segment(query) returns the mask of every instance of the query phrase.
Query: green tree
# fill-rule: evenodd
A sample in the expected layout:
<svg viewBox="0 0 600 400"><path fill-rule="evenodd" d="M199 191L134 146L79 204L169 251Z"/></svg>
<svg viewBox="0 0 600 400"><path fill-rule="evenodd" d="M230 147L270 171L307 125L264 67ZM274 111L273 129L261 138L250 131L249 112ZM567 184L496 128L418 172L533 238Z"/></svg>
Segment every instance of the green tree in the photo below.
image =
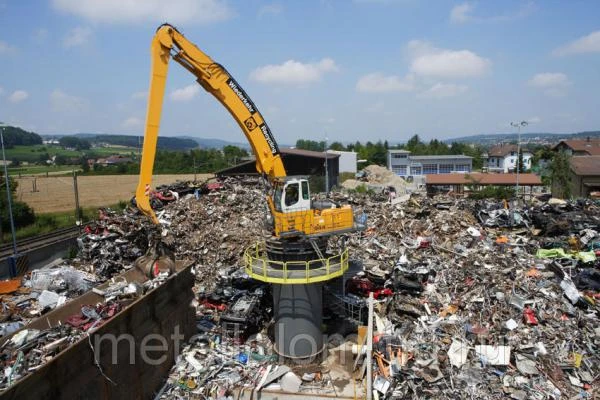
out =
<svg viewBox="0 0 600 400"><path fill-rule="evenodd" d="M562 198L571 198L571 190L570 161L570 157L563 151L559 151L554 157L550 165L550 174L554 196L555 195Z"/></svg>
<svg viewBox="0 0 600 400"><path fill-rule="evenodd" d="M516 169L517 169L519 173L524 173L526 169L525 168L523 157L523 153L522 149L519 149L519 150Z"/></svg>
<svg viewBox="0 0 600 400"><path fill-rule="evenodd" d="M35 221L35 215L33 210L25 203L16 200L16 190L18 185L16 181L12 179L9 180L11 203L12 205L13 219L16 228L18 228L31 224ZM3 233L10 229L10 223L8 207L8 202L6 190L6 183L4 178L3 171L0 171L0 224Z"/></svg>
<svg viewBox="0 0 600 400"><path fill-rule="evenodd" d="M46 165L48 160L50 159L50 157L48 153L46 152L42 153L38 156L38 162L41 164Z"/></svg>
<svg viewBox="0 0 600 400"><path fill-rule="evenodd" d="M248 152L244 149L232 145L228 145L223 148L223 153L225 160L228 165L234 165L240 162L241 158L248 157Z"/></svg>
<svg viewBox="0 0 600 400"><path fill-rule="evenodd" d="M338 141L331 143L331 145L329 147L329 149L339 151L346 151L346 149L344 145L340 142L336 142Z"/></svg>
<svg viewBox="0 0 600 400"><path fill-rule="evenodd" d="M88 161L86 157L82 157L81 160L81 167L83 172L86 173L90 171L90 167Z"/></svg>

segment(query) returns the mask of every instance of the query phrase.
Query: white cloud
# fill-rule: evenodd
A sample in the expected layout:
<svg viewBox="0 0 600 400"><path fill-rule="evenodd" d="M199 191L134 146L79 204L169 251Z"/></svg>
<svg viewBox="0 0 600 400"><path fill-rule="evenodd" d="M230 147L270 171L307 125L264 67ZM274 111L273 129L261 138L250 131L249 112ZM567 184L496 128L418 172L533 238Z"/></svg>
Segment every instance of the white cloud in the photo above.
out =
<svg viewBox="0 0 600 400"><path fill-rule="evenodd" d="M50 95L50 101L53 111L72 113L81 112L87 109L88 105L88 101L82 98L72 95L66 93L59 89L55 89Z"/></svg>
<svg viewBox="0 0 600 400"><path fill-rule="evenodd" d="M387 76L379 72L375 72L364 76L359 79L356 85L356 90L360 92L387 92L410 91L414 89L412 75L405 78L401 78L395 75L389 75Z"/></svg>
<svg viewBox="0 0 600 400"><path fill-rule="evenodd" d="M15 49L15 48L4 41L0 40L0 54L5 54L13 52Z"/></svg>
<svg viewBox="0 0 600 400"><path fill-rule="evenodd" d="M457 96L467 91L469 86L449 83L436 83L431 87L427 90L419 95L420 97L442 99L440 98L445 98Z"/></svg>
<svg viewBox="0 0 600 400"><path fill-rule="evenodd" d="M1 86L0 88L0 94L1 96L4 92L4 90Z"/></svg>
<svg viewBox="0 0 600 400"><path fill-rule="evenodd" d="M121 127L127 129L131 129L138 128L142 126L142 120L136 117L130 117L128 118L122 122Z"/></svg>
<svg viewBox="0 0 600 400"><path fill-rule="evenodd" d="M482 23L489 22L493 22L510 21L525 17L534 12L536 8L534 3L530 1L521 4L518 10L509 13L487 16L478 16L473 14L476 7L476 4L469 2L462 3L455 6L451 9L450 16L450 22L453 23L460 24L470 22Z"/></svg>
<svg viewBox="0 0 600 400"><path fill-rule="evenodd" d="M450 21L453 23L465 23L471 18L470 14L473 9L472 5L468 3L463 3L453 7L450 14Z"/></svg>
<svg viewBox="0 0 600 400"><path fill-rule="evenodd" d="M536 116L535 116L527 119L528 124L536 124L541 122L543 120L540 117Z"/></svg>
<svg viewBox="0 0 600 400"><path fill-rule="evenodd" d="M196 97L200 91L200 86L197 84L192 84L185 87L172 91L169 96L171 100L176 101L189 101Z"/></svg>
<svg viewBox="0 0 600 400"><path fill-rule="evenodd" d="M410 69L417 75L441 78L465 78L481 76L488 72L492 64L490 60L482 57L469 50L459 50L441 49L433 47L430 43L418 40L414 40L409 43L408 47L413 56Z"/></svg>
<svg viewBox="0 0 600 400"><path fill-rule="evenodd" d="M131 96L132 99L137 100L146 100L148 96L148 91L140 91L133 93Z"/></svg>
<svg viewBox="0 0 600 400"><path fill-rule="evenodd" d="M538 88L543 90L545 94L552 96L562 96L566 93L566 88L571 84L567 76L563 73L539 73L535 75L528 81L528 85Z"/></svg>
<svg viewBox="0 0 600 400"><path fill-rule="evenodd" d="M86 44L89 40L92 34L91 28L87 27L75 27L67 33L63 40L63 45L67 48L79 46Z"/></svg>
<svg viewBox="0 0 600 400"><path fill-rule="evenodd" d="M560 47L554 50L552 54L556 56L563 56L572 54L576 54L591 53L600 52L600 29L599 31L595 31L572 42L566 45Z"/></svg>
<svg viewBox="0 0 600 400"><path fill-rule="evenodd" d="M258 17L262 17L266 15L273 15L273 16L281 14L283 11L283 7L281 4L277 3L271 3L273 4L262 5L258 11Z"/></svg>
<svg viewBox="0 0 600 400"><path fill-rule="evenodd" d="M255 69L251 74L251 79L263 83L288 84L302 84L319 81L323 75L328 72L334 72L339 69L331 58L324 58L316 63L304 63L293 60L289 60L279 65L268 65Z"/></svg>
<svg viewBox="0 0 600 400"><path fill-rule="evenodd" d="M173 0L167 1L159 0L54 0L52 2L55 8L63 12L76 15L96 23L138 23L145 22L160 23L166 21L176 24L183 23L196 23L203 24L221 21L228 19L234 14L223 0Z"/></svg>
<svg viewBox="0 0 600 400"><path fill-rule="evenodd" d="M568 76L563 73L538 73L531 78L528 82L529 85L540 88L559 87L563 87L569 84Z"/></svg>
<svg viewBox="0 0 600 400"><path fill-rule="evenodd" d="M28 92L27 92L23 90L17 90L10 94L8 98L10 102L14 103L18 103L23 101L27 99L29 96Z"/></svg>

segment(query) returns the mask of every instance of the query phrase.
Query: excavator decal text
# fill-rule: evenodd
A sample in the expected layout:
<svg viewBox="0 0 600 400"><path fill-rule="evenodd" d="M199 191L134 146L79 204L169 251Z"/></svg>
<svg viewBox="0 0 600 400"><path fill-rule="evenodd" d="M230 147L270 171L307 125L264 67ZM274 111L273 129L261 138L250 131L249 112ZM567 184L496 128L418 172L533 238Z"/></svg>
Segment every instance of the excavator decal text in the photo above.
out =
<svg viewBox="0 0 600 400"><path fill-rule="evenodd" d="M264 137L268 144L273 155L275 155L279 154L279 150L270 130L266 124L267 123L260 124L260 128L262 132Z"/></svg>
<svg viewBox="0 0 600 400"><path fill-rule="evenodd" d="M257 111L255 106L243 89L241 88L233 78L227 80L227 84L238 97L251 114L253 114Z"/></svg>

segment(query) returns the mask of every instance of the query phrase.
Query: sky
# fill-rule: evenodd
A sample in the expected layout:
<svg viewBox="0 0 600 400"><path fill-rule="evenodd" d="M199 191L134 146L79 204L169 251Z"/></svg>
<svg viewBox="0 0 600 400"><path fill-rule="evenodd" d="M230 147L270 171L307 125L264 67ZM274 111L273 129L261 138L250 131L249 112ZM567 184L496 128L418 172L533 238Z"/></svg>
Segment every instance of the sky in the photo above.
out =
<svg viewBox="0 0 600 400"><path fill-rule="evenodd" d="M359 140L403 142L416 133L423 139L442 139L484 133L510 133L510 122L528 121L522 132L574 132L600 129L600 1L544 1L512 0L498 1L352 0L278 1L238 0L0 0L0 121L42 134L102 133L143 135L150 64L149 47L156 28L165 21L175 25L185 36L216 61L224 65L255 102L279 143L293 144L298 139L352 142ZM227 111L197 84L190 73L172 62L169 72L160 133L165 136L193 136L243 142L245 137Z"/></svg>

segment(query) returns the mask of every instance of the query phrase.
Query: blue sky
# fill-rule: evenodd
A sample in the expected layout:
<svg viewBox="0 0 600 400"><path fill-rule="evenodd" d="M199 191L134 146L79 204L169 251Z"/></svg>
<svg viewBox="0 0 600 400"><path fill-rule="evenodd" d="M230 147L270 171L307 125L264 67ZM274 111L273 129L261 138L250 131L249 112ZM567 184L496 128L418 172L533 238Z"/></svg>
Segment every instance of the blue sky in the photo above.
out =
<svg viewBox="0 0 600 400"><path fill-rule="evenodd" d="M231 72L257 104L280 143L293 143L299 138L335 141L375 140L404 141L416 133L426 139L510 131L509 121L528 120L527 132L570 132L600 129L600 1L507 1L342 0L300 1L140 0L0 0L0 120L43 134L88 132L142 134L149 77L149 46L156 27L165 20L175 25L194 43ZM199 87L189 73L173 62L169 77L161 127L161 136L187 135L243 142L243 134L222 106Z"/></svg>

